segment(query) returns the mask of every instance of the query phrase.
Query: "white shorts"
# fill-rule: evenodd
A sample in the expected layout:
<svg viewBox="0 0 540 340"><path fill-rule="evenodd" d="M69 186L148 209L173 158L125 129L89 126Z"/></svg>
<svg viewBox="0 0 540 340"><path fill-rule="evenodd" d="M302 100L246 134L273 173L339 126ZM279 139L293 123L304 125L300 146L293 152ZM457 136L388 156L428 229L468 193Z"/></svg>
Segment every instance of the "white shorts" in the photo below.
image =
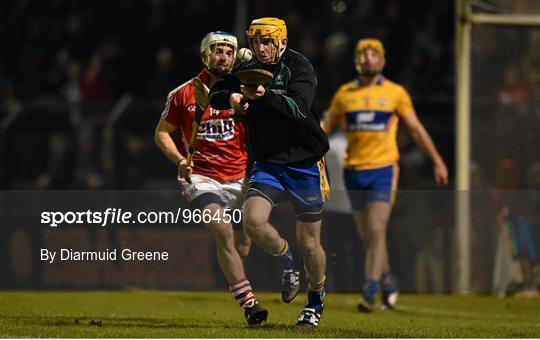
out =
<svg viewBox="0 0 540 340"><path fill-rule="evenodd" d="M234 208L240 208L243 202L240 201L243 193L243 179L225 182L221 182L199 174L193 174L191 177L191 183L188 183L184 178L178 177L178 183L179 183L182 196L191 203L203 194L213 194L218 196L223 206Z"/></svg>

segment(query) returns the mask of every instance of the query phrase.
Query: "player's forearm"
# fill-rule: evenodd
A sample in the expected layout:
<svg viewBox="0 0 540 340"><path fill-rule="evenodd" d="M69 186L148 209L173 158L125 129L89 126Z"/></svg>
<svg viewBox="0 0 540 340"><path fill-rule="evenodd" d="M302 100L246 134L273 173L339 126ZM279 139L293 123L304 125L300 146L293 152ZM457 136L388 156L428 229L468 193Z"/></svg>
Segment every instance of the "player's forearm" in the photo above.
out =
<svg viewBox="0 0 540 340"><path fill-rule="evenodd" d="M266 103L274 112L278 112L283 115L293 119L306 119L310 113L311 102L309 102L303 98L299 96L292 96L280 95L276 94L269 90L267 90L265 94L260 100Z"/></svg>
<svg viewBox="0 0 540 340"><path fill-rule="evenodd" d="M324 130L327 135L329 135L334 131L336 124L336 120L334 114L330 111L326 111L321 125L322 129Z"/></svg>
<svg viewBox="0 0 540 340"><path fill-rule="evenodd" d="M176 165L178 165L180 161L184 158L180 153L170 135L166 132L160 131L155 132L155 142L158 147L165 155L169 159Z"/></svg>
<svg viewBox="0 0 540 340"><path fill-rule="evenodd" d="M416 144L430 157L434 164L444 163L443 159L438 152L430 136L424 127L420 126L411 132L411 135Z"/></svg>

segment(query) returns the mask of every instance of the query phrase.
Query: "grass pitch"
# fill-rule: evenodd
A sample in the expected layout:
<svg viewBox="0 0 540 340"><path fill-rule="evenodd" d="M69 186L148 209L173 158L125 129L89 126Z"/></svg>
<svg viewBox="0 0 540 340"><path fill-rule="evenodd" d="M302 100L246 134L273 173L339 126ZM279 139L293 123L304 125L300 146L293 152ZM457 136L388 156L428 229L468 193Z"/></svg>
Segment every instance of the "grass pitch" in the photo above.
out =
<svg viewBox="0 0 540 340"><path fill-rule="evenodd" d="M246 326L242 311L228 292L100 291L78 292L0 292L0 337L127 337L131 338L154 337L251 338L308 338L415 337L457 337L461 338L476 337L540 337L540 299L500 299L495 297L408 295L401 296L399 309L395 311L381 311L368 315L356 312L357 294L330 293L326 295L324 312L319 329L300 329L294 325L305 300L305 294L301 295L290 305L282 303L278 293L258 293L259 302L269 310L269 320L265 325L253 328Z"/></svg>

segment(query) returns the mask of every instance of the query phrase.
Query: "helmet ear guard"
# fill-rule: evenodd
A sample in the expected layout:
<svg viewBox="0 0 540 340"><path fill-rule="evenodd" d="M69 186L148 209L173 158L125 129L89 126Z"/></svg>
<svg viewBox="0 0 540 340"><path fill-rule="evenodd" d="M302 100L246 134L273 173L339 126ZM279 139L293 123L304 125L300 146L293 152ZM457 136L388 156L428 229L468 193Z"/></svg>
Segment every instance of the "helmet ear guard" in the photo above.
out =
<svg viewBox="0 0 540 340"><path fill-rule="evenodd" d="M218 44L225 44L231 46L233 49L233 55L235 56L238 49L238 45L237 38L232 34L227 32L221 31L213 31L215 32L210 32L202 39L200 47L201 59L204 65L208 68L210 68L209 64L210 62L210 55L212 52L211 46Z"/></svg>

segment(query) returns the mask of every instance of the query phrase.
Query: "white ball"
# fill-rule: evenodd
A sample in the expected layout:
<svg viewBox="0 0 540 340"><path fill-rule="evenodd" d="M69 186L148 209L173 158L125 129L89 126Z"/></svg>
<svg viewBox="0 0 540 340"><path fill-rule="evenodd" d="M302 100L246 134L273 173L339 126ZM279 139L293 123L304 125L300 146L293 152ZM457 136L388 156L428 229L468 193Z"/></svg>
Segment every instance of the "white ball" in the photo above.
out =
<svg viewBox="0 0 540 340"><path fill-rule="evenodd" d="M239 61L243 62L247 62L251 60L253 55L251 50L247 48L241 48L237 53L237 57Z"/></svg>

